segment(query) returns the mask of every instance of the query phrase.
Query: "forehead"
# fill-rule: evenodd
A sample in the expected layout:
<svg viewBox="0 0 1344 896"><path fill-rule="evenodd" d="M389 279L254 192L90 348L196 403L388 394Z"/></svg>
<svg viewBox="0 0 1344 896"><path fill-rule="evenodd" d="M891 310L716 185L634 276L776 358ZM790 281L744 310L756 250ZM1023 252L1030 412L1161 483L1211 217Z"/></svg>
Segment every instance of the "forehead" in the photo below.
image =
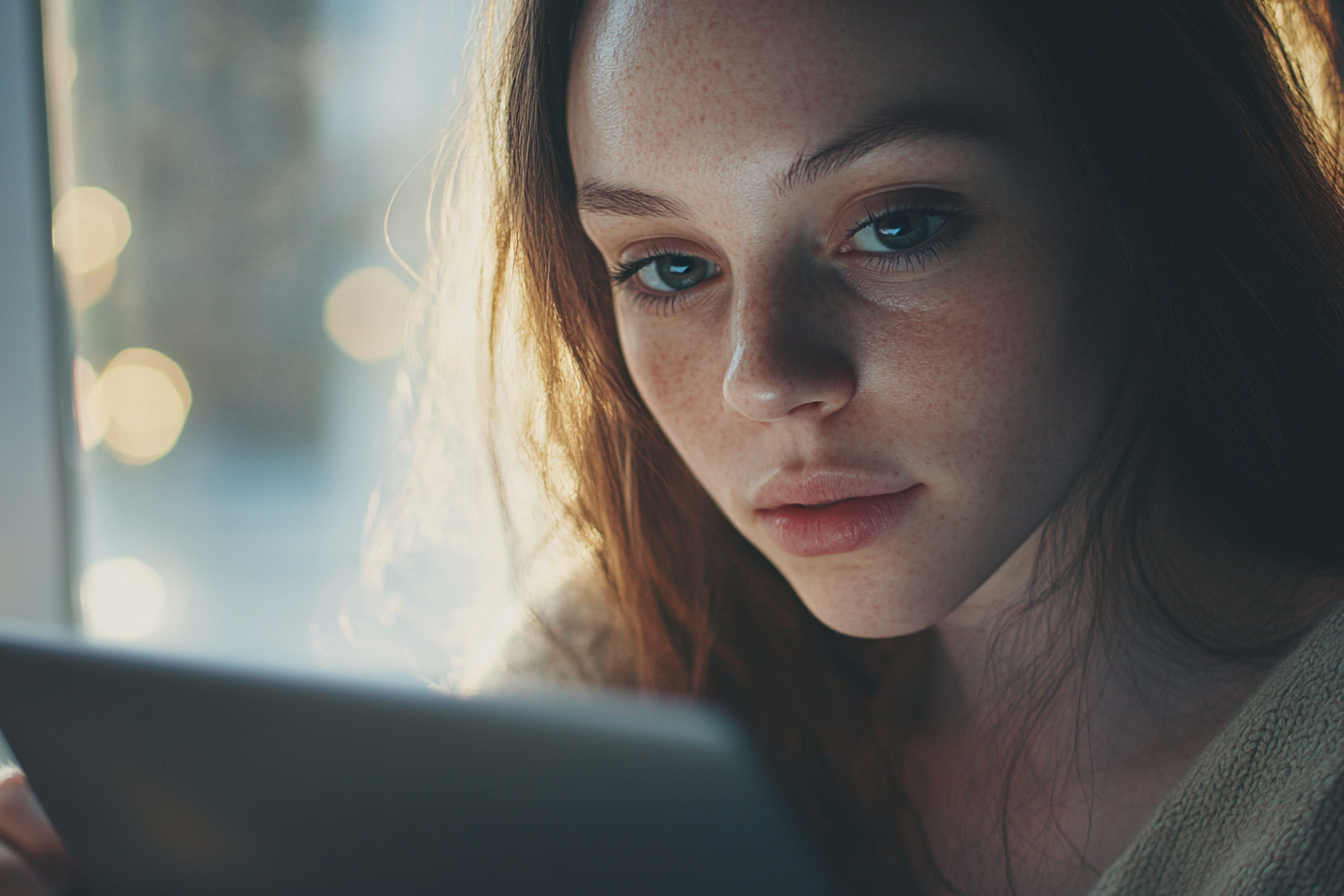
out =
<svg viewBox="0 0 1344 896"><path fill-rule="evenodd" d="M972 4L946 0L597 0L587 6L577 37L569 89L570 139L580 177L655 180L682 170L703 176L749 163L776 171L864 119L894 108L952 109L1019 122L1034 118L1034 103L1016 62Z"/></svg>

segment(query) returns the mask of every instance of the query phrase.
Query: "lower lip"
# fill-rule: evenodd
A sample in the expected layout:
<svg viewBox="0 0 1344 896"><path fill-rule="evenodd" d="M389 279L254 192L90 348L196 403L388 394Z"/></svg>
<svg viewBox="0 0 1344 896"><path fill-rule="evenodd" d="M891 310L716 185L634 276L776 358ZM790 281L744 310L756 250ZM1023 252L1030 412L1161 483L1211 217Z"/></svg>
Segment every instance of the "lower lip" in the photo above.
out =
<svg viewBox="0 0 1344 896"><path fill-rule="evenodd" d="M864 547L898 524L905 516L922 488L918 485L897 492L848 499L825 505L786 505L768 510L757 510L756 516L770 538L784 550L792 555L805 557L852 552Z"/></svg>

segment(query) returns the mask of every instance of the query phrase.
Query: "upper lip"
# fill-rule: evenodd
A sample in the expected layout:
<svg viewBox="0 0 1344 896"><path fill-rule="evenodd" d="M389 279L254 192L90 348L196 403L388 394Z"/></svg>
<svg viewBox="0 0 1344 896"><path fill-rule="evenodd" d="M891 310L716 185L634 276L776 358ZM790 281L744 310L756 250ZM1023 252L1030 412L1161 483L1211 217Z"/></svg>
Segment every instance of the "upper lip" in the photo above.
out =
<svg viewBox="0 0 1344 896"><path fill-rule="evenodd" d="M772 510L789 505L824 505L850 499L894 493L908 488L911 484L889 475L858 471L822 470L803 475L781 472L770 476L752 491L751 502L756 511Z"/></svg>

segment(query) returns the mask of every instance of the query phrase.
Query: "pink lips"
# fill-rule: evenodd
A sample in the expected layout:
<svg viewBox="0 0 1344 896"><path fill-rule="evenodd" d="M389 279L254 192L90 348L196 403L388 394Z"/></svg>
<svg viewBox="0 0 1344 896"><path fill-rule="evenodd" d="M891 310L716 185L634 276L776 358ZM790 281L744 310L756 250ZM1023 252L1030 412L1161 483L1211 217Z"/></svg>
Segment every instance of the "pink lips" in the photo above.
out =
<svg viewBox="0 0 1344 896"><path fill-rule="evenodd" d="M862 548L899 523L922 490L920 485L902 486L883 479L820 472L801 480L772 479L758 492L755 515L769 537L788 553L802 557L851 552Z"/></svg>

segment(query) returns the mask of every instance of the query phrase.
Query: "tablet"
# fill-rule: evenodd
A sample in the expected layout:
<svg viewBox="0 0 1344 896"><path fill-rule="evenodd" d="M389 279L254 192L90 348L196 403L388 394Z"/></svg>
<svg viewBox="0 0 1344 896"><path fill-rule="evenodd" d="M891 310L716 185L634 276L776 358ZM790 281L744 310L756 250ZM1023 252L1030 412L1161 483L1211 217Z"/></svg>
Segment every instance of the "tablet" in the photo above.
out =
<svg viewBox="0 0 1344 896"><path fill-rule="evenodd" d="M71 855L87 892L98 896L170 894L322 894L747 894L819 894L836 892L820 859L741 729L724 714L702 706L633 697L562 695L521 698L450 698L436 693L236 670L14 634L0 634L0 726Z"/></svg>

